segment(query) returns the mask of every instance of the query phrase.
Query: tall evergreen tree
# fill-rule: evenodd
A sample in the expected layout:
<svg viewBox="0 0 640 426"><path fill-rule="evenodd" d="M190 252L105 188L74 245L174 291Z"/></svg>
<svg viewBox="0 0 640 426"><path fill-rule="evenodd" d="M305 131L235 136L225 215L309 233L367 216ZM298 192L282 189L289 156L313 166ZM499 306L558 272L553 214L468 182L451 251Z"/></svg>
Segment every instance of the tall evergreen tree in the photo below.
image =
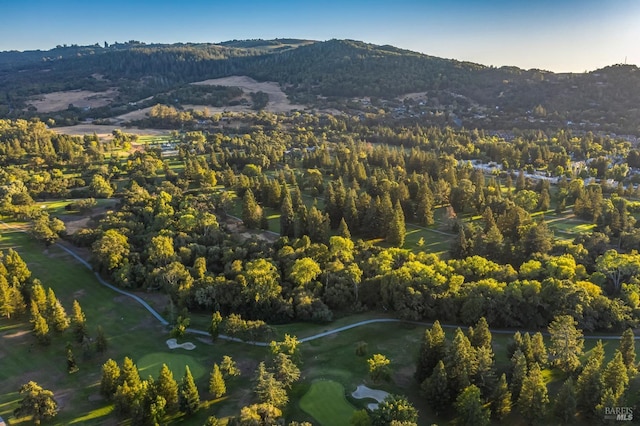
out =
<svg viewBox="0 0 640 426"><path fill-rule="evenodd" d="M417 364L415 375L416 380L421 383L432 374L433 370L440 360L443 360L446 350L446 336L438 320L436 320L431 329L425 330L422 341Z"/></svg>
<svg viewBox="0 0 640 426"><path fill-rule="evenodd" d="M619 350L616 350L614 357L609 361L602 374L602 381L604 389L611 389L616 397L620 397L626 389L629 383L629 379L626 366L625 366L622 354Z"/></svg>
<svg viewBox="0 0 640 426"><path fill-rule="evenodd" d="M396 247L402 247L404 243L406 234L406 230L404 216L400 203L396 202L391 220L388 226L388 231L386 237L387 242Z"/></svg>
<svg viewBox="0 0 640 426"><path fill-rule="evenodd" d="M636 358L635 345L635 338L634 334L633 329L629 328L624 331L624 332L620 341L618 349L621 353L625 364L627 368L629 376L634 376L637 372Z"/></svg>
<svg viewBox="0 0 640 426"><path fill-rule="evenodd" d="M584 342L582 331L576 328L577 323L574 318L568 315L562 315L555 318L551 323L548 328L551 335L551 345L549 349L549 353L552 360L552 365L559 368L566 373L570 373L576 370L580 365L580 356L583 350Z"/></svg>
<svg viewBox="0 0 640 426"><path fill-rule="evenodd" d="M261 362L258 367L255 378L255 392L260 402L272 405L279 408L282 408L286 406L289 400L286 390L283 384L275 379L274 374L266 370L265 362Z"/></svg>
<svg viewBox="0 0 640 426"><path fill-rule="evenodd" d="M498 420L500 420L506 416L511 412L512 404L512 394L509 389L505 374L502 374L498 382L491 399L491 405L492 415Z"/></svg>
<svg viewBox="0 0 640 426"><path fill-rule="evenodd" d="M540 332L536 332L531 340L531 347L534 361L538 363L542 367L546 366L548 362L548 356L546 348L542 334Z"/></svg>
<svg viewBox="0 0 640 426"><path fill-rule="evenodd" d="M262 209L258 204L255 199L253 192L249 188L245 193L243 198L242 211L242 218L243 222L247 228L252 229L258 229L261 224L261 219L263 214Z"/></svg>
<svg viewBox="0 0 640 426"><path fill-rule="evenodd" d="M422 382L421 388L427 401L436 413L436 414L445 412L449 407L451 403L451 397L446 370L443 362L440 360L437 364L430 377L429 377Z"/></svg>
<svg viewBox="0 0 640 426"><path fill-rule="evenodd" d="M77 342L82 342L87 335L88 334L87 329L86 318L84 314L78 301L74 300L72 308L71 325L72 330L75 338Z"/></svg>
<svg viewBox="0 0 640 426"><path fill-rule="evenodd" d="M467 426L485 426L489 424L490 420L490 410L486 409L481 398L481 390L474 385L470 385L463 390L456 399L456 411L457 415L456 424Z"/></svg>
<svg viewBox="0 0 640 426"><path fill-rule="evenodd" d="M209 386L209 391L215 398L219 398L226 394L226 385L223 376L219 367L216 362L213 367L210 377Z"/></svg>
<svg viewBox="0 0 640 426"><path fill-rule="evenodd" d="M158 377L154 384L156 394L164 399L166 403L165 409L169 413L175 413L179 408L179 389L177 381L174 378L172 372L166 364L163 364Z"/></svg>
<svg viewBox="0 0 640 426"><path fill-rule="evenodd" d="M477 361L475 351L466 335L458 328L455 333L454 339L448 349L445 358L445 364L447 371L447 375L449 380L450 388L454 394L458 393L471 384L471 379L476 372L477 368Z"/></svg>
<svg viewBox="0 0 640 426"><path fill-rule="evenodd" d="M491 346L480 346L475 350L476 360L476 365L477 365L475 373L472 378L472 382L481 389L483 396L488 397L493 392L496 381L496 373L494 363L494 354Z"/></svg>
<svg viewBox="0 0 640 426"><path fill-rule="evenodd" d="M473 330L473 334L469 337L471 343L473 347L477 348L482 347L491 348L491 344L492 336L487 322L485 317L481 317Z"/></svg>
<svg viewBox="0 0 640 426"><path fill-rule="evenodd" d="M520 394L523 382L527 374L527 365L526 358L520 349L518 348L511 359L512 366L511 385L510 389L514 399L514 401L517 400Z"/></svg>
<svg viewBox="0 0 640 426"><path fill-rule="evenodd" d="M132 389L136 389L140 386L141 380L139 371L136 365L132 359L128 357L125 357L120 371L120 383L125 383Z"/></svg>
<svg viewBox="0 0 640 426"><path fill-rule="evenodd" d="M96 333L96 339L95 344L96 350L98 353L102 353L106 351L108 347L108 341L105 335L103 328L99 325L97 328Z"/></svg>
<svg viewBox="0 0 640 426"><path fill-rule="evenodd" d="M576 392L577 404L579 408L589 415L596 415L595 408L600 401L603 392L601 376L604 357L604 348L600 339L592 351L577 379L576 386Z"/></svg>
<svg viewBox="0 0 640 426"><path fill-rule="evenodd" d="M529 424L534 425L541 424L546 414L547 407L549 403L548 392L541 373L540 368L535 362L523 381L521 391L518 400L518 407L520 412Z"/></svg>
<svg viewBox="0 0 640 426"><path fill-rule="evenodd" d="M212 340L215 341L219 335L219 332L220 326L222 322L222 316L219 311L215 311L212 315L212 316L208 330L210 335L211 335Z"/></svg>
<svg viewBox="0 0 640 426"><path fill-rule="evenodd" d="M560 420L565 424L571 423L574 419L577 407L577 404L573 379L569 376L565 381L556 396L553 411L554 416Z"/></svg>
<svg viewBox="0 0 640 426"><path fill-rule="evenodd" d="M51 343L50 331L49 327L45 318L40 312L36 303L31 304L31 322L33 325L33 330L38 341L40 343L43 345L47 345Z"/></svg>
<svg viewBox="0 0 640 426"><path fill-rule="evenodd" d="M179 401L180 409L187 415L191 415L198 411L200 403L199 393L188 365L185 368L185 374L181 382L179 390Z"/></svg>
<svg viewBox="0 0 640 426"><path fill-rule="evenodd" d="M295 216L289 191L285 189L281 205L280 214L280 235L283 236L294 237L294 226Z"/></svg>
<svg viewBox="0 0 640 426"><path fill-rule="evenodd" d="M50 320L49 322L53 325L54 330L59 333L65 331L69 326L69 320L66 312L60 302L55 295L53 289L49 288L47 295L47 309Z"/></svg>
<svg viewBox="0 0 640 426"><path fill-rule="evenodd" d="M120 379L121 372L120 368L117 363L113 359L109 359L103 364L102 369L102 376L100 386L100 394L109 400L111 400L113 397L121 380Z"/></svg>

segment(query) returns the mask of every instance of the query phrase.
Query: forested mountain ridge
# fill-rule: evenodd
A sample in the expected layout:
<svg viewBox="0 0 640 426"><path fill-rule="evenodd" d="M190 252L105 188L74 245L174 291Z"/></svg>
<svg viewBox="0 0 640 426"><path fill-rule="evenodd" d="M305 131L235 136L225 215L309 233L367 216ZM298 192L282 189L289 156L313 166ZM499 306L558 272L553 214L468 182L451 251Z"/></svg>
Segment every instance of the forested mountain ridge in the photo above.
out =
<svg viewBox="0 0 640 426"><path fill-rule="evenodd" d="M161 93L191 82L234 75L246 75L260 81L277 81L294 102L312 106L331 106L345 110L348 99L365 97L396 102L398 97L409 93L424 92L430 106L451 115L455 123L459 117L465 127L503 128L524 127L557 127L569 125L590 130L602 129L619 133L638 133L640 126L640 111L637 106L640 95L640 73L637 67L618 65L587 73L573 74L504 67L498 68L434 57L389 46L379 46L351 40L331 40L324 42L290 39L233 41L216 44L147 45L134 41L110 46L60 47L47 52L0 52L0 115L11 117L44 116L27 108L27 100L34 96L57 91L80 89L98 91L115 87L121 90L113 105L121 105ZM385 101L375 106L386 107Z"/></svg>

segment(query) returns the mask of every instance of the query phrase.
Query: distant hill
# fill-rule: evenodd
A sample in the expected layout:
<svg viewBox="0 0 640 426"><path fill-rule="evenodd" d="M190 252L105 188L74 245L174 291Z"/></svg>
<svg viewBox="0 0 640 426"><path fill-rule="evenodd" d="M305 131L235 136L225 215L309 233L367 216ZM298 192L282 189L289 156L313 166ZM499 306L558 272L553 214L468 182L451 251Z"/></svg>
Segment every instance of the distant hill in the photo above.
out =
<svg viewBox="0 0 640 426"><path fill-rule="evenodd" d="M205 43L193 44L149 45L134 41L104 46L61 46L48 51L0 52L0 115L9 117L37 115L37 111L27 109L27 100L31 97L52 92L79 89L99 92L112 88L120 89L111 106L121 108L131 102L167 92L191 82L235 75L245 75L260 81L278 81L294 102L312 106L327 105L346 109L349 99L367 97L391 101L407 93L424 92L432 106L456 117L466 126L503 128L559 126L572 125L586 129L601 129L623 133L640 133L640 72L636 66L618 65L587 73L575 74L560 74L539 70L524 70L514 67L495 68L472 63L439 58L389 46L379 46L352 40L331 40L323 42L294 39L234 40L217 44ZM110 114L107 107L91 115Z"/></svg>

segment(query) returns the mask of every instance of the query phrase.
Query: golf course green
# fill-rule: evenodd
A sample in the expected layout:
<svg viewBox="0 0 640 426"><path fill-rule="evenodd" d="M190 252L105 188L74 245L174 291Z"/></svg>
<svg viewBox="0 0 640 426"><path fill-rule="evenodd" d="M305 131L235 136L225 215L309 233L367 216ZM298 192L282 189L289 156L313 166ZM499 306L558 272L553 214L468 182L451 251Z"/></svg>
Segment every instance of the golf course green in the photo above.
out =
<svg viewBox="0 0 640 426"><path fill-rule="evenodd" d="M299 404L302 410L314 417L317 422L322 426L349 426L351 418L356 408L346 400L344 388L340 383L329 380L318 380L313 382L306 394L302 397Z"/></svg>

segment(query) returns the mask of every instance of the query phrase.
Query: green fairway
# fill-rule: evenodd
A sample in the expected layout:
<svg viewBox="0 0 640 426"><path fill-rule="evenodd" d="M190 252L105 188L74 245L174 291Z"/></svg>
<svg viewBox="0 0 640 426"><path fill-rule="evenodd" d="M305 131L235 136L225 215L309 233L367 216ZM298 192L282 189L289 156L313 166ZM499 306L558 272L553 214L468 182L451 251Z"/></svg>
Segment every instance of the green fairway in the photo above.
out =
<svg viewBox="0 0 640 426"><path fill-rule="evenodd" d="M313 382L309 390L301 399L299 404L302 409L316 419L319 425L326 426L347 426L351 423L349 421L355 409L345 398L343 385L334 381L326 380L320 380Z"/></svg>
<svg viewBox="0 0 640 426"><path fill-rule="evenodd" d="M204 366L190 355L178 353L170 353L168 347L166 352L156 352L148 354L138 360L137 365L143 378L149 375L157 377L163 364L166 364L174 374L174 378L179 379L185 373L185 366L189 366L191 372L195 380L197 380L205 376L207 372ZM177 351L184 351L184 349L174 349Z"/></svg>

